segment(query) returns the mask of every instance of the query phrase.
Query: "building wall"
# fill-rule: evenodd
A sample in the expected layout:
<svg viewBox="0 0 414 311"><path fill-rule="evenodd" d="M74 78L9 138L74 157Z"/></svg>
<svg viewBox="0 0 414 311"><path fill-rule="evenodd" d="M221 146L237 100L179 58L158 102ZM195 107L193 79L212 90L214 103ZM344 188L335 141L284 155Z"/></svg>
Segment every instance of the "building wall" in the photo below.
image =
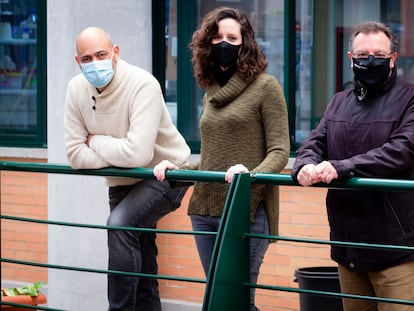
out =
<svg viewBox="0 0 414 311"><path fill-rule="evenodd" d="M74 61L75 50L74 45L77 34L86 26L98 26L106 29L120 48L121 57L150 71L151 67L151 10L150 1L123 0L102 2L97 0L82 1L78 0L69 1L51 0L47 3L48 99L48 152L40 161L52 163L67 163L64 145L63 120L65 91L68 80L80 71ZM108 214L107 189L102 177L50 174L1 172L1 213L21 213L28 216L35 212L42 219L105 225ZM16 256L20 259L39 261L47 260L51 264L97 269L106 269L106 231L52 226L36 225L8 225L2 219L2 256ZM47 279L48 301L49 306L70 310L103 310L107 308L105 275L53 269L47 271L30 268L17 268L2 264L2 281L32 282ZM324 203L325 189L281 187L281 235L328 239ZM278 241L269 247L258 283L285 286L298 286L294 281L294 269L305 266L332 265L327 246L312 246ZM203 274L193 238L188 236L160 234L158 238L160 274L202 278ZM204 294L204 284L188 283L160 280L161 296L164 302L164 310L184 310L182 304L174 309L172 301L186 301L188 306L199 310ZM298 310L298 294L258 290L257 301L262 310ZM182 207L162 220L158 228L192 230L186 213L188 198L191 194L189 190ZM30 254L27 250L33 247L24 242L25 238L35 240L40 246L38 253ZM23 156L18 160L31 161Z"/></svg>
<svg viewBox="0 0 414 311"><path fill-rule="evenodd" d="M80 71L74 60L75 52L75 40L80 31L89 26L103 27L111 36L114 43L120 45L120 58L151 71L152 44L151 23L151 1L122 0L110 1L90 0L86 1L78 0L69 1L51 0L47 2L47 44L48 58L47 69L48 88L47 92L48 108L48 163L68 163L65 154L63 125L65 92L68 80ZM103 179L99 177L52 175L48 175L48 217L55 220L105 225L109 210L107 202L107 188ZM96 269L107 269L106 230L91 230L50 226L48 237L48 254L50 263ZM106 287L106 275L100 274L84 273L50 269L48 276L48 300L50 305L69 310L107 310Z"/></svg>

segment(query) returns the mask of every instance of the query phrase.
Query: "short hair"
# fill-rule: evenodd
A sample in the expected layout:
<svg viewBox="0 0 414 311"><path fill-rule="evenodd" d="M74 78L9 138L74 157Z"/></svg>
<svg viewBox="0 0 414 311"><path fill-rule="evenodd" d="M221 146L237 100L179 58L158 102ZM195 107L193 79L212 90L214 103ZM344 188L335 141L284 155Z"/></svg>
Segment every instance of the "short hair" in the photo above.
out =
<svg viewBox="0 0 414 311"><path fill-rule="evenodd" d="M390 42L390 48L392 53L399 51L399 44L397 39L392 29L383 23L374 21L366 21L355 26L352 33L349 38L349 51L353 52L353 44L356 36L361 33L366 34L373 33L382 32L389 38Z"/></svg>
<svg viewBox="0 0 414 311"><path fill-rule="evenodd" d="M211 54L212 49L211 44L212 40L219 30L218 23L225 18L231 18L240 23L241 28L242 42L241 51L237 61L237 66L240 73L241 77L245 82L249 83L256 79L259 74L265 71L268 61L258 45L255 39L254 31L246 15L238 9L225 7L219 7L206 14L197 30L193 33L192 40L189 46L192 51L192 62L194 70L194 75L198 82L201 88L205 88L215 82L215 69Z"/></svg>

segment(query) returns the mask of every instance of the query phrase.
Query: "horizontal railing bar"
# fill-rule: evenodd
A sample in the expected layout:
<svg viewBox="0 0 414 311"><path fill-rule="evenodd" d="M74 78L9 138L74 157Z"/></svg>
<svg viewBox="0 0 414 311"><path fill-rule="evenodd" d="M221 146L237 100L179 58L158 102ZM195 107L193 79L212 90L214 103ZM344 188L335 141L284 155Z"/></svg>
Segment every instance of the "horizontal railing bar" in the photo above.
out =
<svg viewBox="0 0 414 311"><path fill-rule="evenodd" d="M36 172L63 174L92 175L101 176L117 176L141 178L149 179L154 178L152 168L119 168L111 167L99 169L86 169L76 170L65 164L36 163L0 161L0 170ZM353 177L344 182L333 182L330 184L318 183L311 187L317 187L341 189L365 189L377 191L377 190L400 191L414 191L414 181L398 179L366 178ZM166 174L167 180L194 181L217 182L224 182L225 172L213 171L189 170L169 170ZM251 174L253 183L277 185L298 186L293 180L289 174L257 173Z"/></svg>
<svg viewBox="0 0 414 311"><path fill-rule="evenodd" d="M113 230L128 231L151 232L167 234L195 235L217 235L217 232L201 231L179 230L169 230L163 229L145 228L129 227L117 226L113 226L90 224L86 224L69 222L46 220L38 219L8 215L0 215L0 219L5 219L15 221L20 221L36 223L43 224L55 225L64 226L85 228Z"/></svg>
<svg viewBox="0 0 414 311"><path fill-rule="evenodd" d="M410 305L414 305L414 301L408 300L388 298L377 297L360 295L350 294L345 294L336 292L312 290L304 289L289 287L275 286L259 284L248 283L244 283L245 286L262 289L273 290L277 290L281 291L299 293L310 294L314 295L335 297L342 298L350 298L355 299L376 301L385 302L390 302L398 304Z"/></svg>
<svg viewBox="0 0 414 311"><path fill-rule="evenodd" d="M25 311L27 309L39 310L52 311L67 311L69 310L50 308L49 307L33 306L25 304L21 304L9 302L0 301L0 305L8 306L19 307L19 311L20 310L24 310L20 308L24 308Z"/></svg>
<svg viewBox="0 0 414 311"><path fill-rule="evenodd" d="M14 162L0 161L0 170L34 172L45 173L68 174L85 175L108 176L115 176L152 179L154 178L152 168L119 168L111 167L99 169L81 169L77 170L73 169L68 165L60 164L38 163ZM187 181L205 181L224 182L225 172L204 171L192 170L174 170L168 171L168 179Z"/></svg>
<svg viewBox="0 0 414 311"><path fill-rule="evenodd" d="M54 269L76 271L81 272L85 272L105 274L110 274L127 276L131 276L145 278L160 279L169 280L182 281L196 283L206 283L206 279L194 278L189 278L174 276L164 275L156 274L158 275L133 272L120 271L116 270L108 270L88 268L68 266L51 264L49 263L47 264L29 261L26 261L8 258L0 257L0 262L23 265L40 267L43 268L50 268Z"/></svg>
<svg viewBox="0 0 414 311"><path fill-rule="evenodd" d="M321 183L315 184L311 187L319 187L335 189L364 189L368 190L407 191L414 191L414 181L410 180L377 178L366 178L354 177L342 182L335 181L329 184ZM284 174L260 173L256 173L251 175L254 180L254 183L277 185L285 185L300 186L294 182L290 175Z"/></svg>
<svg viewBox="0 0 414 311"><path fill-rule="evenodd" d="M164 229L142 228L98 225L92 224L86 224L47 220L43 220L31 218L6 215L0 215L0 219L5 219L15 221L20 221L44 224L65 226L85 228L114 230L129 231L150 232L165 234L194 235L217 235L217 232L183 230L168 230ZM403 250L414 251L414 246L407 246L383 244L374 244L366 243L320 240L310 239L306 238L277 236L261 234L245 233L245 237L254 238L267 239L284 241L308 243L312 244L333 245L338 246L364 248L372 248L377 249L377 248L389 250Z"/></svg>
<svg viewBox="0 0 414 311"><path fill-rule="evenodd" d="M270 235L249 233L245 233L245 236L251 238L255 238L277 240L283 241L298 242L316 244L330 245L347 247L366 248L378 248L388 250L401 250L414 251L414 246L393 245L387 244L374 244L368 243L350 242L326 240L319 240L304 238L294 237L296 238L290 237L278 236Z"/></svg>

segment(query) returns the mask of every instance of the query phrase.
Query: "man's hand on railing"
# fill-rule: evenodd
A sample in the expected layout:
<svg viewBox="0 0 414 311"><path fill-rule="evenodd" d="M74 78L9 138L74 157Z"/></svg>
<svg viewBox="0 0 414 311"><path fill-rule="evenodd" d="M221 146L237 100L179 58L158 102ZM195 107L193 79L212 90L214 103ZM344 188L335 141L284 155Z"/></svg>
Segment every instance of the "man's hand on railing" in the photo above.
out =
<svg viewBox="0 0 414 311"><path fill-rule="evenodd" d="M170 169L175 170L179 167L167 160L164 160L162 161L154 167L153 172L154 175L158 181L164 181L165 179L165 174L166 170Z"/></svg>
<svg viewBox="0 0 414 311"><path fill-rule="evenodd" d="M316 182L323 182L328 184L332 182L333 180L338 178L338 174L334 166L328 161L323 161L317 165L316 166L313 172L313 180Z"/></svg>
<svg viewBox="0 0 414 311"><path fill-rule="evenodd" d="M316 166L313 164L305 164L300 170L297 176L298 183L304 187L311 186L314 182L312 178L313 172Z"/></svg>
<svg viewBox="0 0 414 311"><path fill-rule="evenodd" d="M297 179L300 185L307 187L319 182L330 183L335 179L339 178L338 177L337 171L329 161L323 161L317 165L311 164L307 164L302 167L297 175Z"/></svg>

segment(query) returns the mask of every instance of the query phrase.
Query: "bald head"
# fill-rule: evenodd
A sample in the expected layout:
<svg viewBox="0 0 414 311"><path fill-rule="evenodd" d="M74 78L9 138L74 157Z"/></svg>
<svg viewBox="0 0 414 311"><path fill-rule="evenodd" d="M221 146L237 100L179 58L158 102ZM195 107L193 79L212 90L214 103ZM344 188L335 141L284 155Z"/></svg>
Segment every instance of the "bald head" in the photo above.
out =
<svg viewBox="0 0 414 311"><path fill-rule="evenodd" d="M76 43L76 49L79 56L81 50L102 46L101 47L105 46L107 48L112 48L112 41L108 33L107 33L102 29L95 27L89 27L82 31L78 36Z"/></svg>
<svg viewBox="0 0 414 311"><path fill-rule="evenodd" d="M103 29L95 27L90 27L83 30L78 36L76 42L76 47L77 55L74 57L78 64L85 63L93 61L98 60L112 59L115 67L119 57L119 48L117 45L113 45L112 41L108 33L103 30Z"/></svg>

